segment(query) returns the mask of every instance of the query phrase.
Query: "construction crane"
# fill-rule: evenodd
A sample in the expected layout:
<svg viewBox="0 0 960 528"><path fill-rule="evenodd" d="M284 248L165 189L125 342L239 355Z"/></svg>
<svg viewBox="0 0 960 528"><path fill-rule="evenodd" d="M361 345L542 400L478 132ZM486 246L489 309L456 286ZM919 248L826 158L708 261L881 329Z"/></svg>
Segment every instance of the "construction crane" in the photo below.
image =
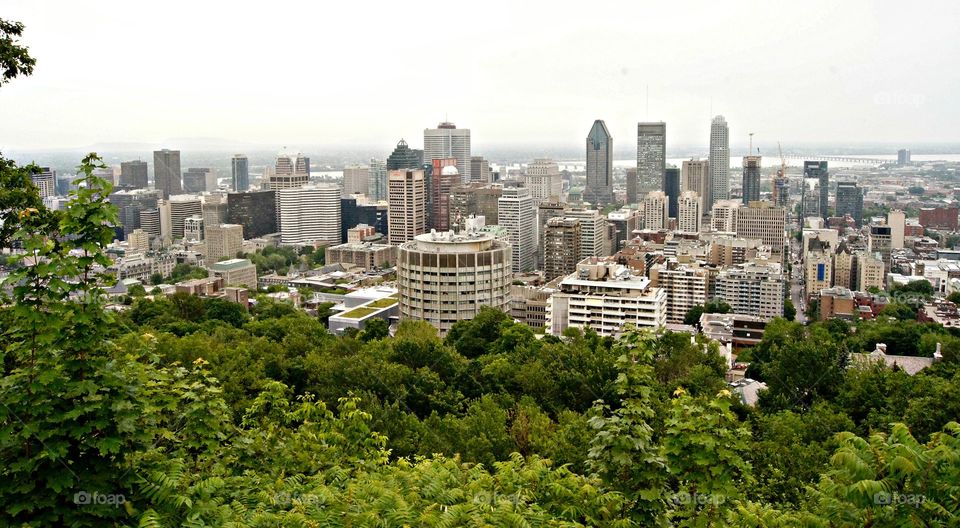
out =
<svg viewBox="0 0 960 528"><path fill-rule="evenodd" d="M781 161L781 167L779 175L785 177L786 175L786 162L782 152L782 148L780 143L778 140L778 148L779 154Z"/></svg>

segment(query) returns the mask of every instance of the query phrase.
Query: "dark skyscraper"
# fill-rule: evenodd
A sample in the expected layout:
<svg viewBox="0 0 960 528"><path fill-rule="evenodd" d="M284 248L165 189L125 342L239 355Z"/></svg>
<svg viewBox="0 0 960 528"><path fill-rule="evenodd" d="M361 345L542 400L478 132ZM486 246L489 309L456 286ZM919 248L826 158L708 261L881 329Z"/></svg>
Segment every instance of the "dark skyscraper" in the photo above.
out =
<svg viewBox="0 0 960 528"><path fill-rule="evenodd" d="M385 205L369 204L358 205L356 198L341 198L341 243L346 243L348 235L347 231L352 228L360 224L366 224L375 228L376 232L384 235L385 237L389 235L388 226L388 209Z"/></svg>
<svg viewBox="0 0 960 528"><path fill-rule="evenodd" d="M626 169L626 204L638 204L638 171L634 168Z"/></svg>
<svg viewBox="0 0 960 528"><path fill-rule="evenodd" d="M804 178L815 178L819 180L819 203L820 215L823 219L828 217L829 176L828 165L828 161L804 161Z"/></svg>
<svg viewBox="0 0 960 528"><path fill-rule="evenodd" d="M681 176L680 169L674 167L664 168L664 173L662 185L668 200L668 216L672 218L678 218L679 200L679 196L681 191L680 178Z"/></svg>
<svg viewBox="0 0 960 528"><path fill-rule="evenodd" d="M227 194L227 222L233 224L239 224L243 226L243 234L246 239L255 238L278 232L275 191L270 190L252 192L232 193Z"/></svg>
<svg viewBox="0 0 960 528"><path fill-rule="evenodd" d="M394 150L387 159L387 170L421 169L424 163L423 156L423 151L409 148L405 140L401 139L398 143Z"/></svg>
<svg viewBox="0 0 960 528"><path fill-rule="evenodd" d="M663 183L666 156L665 145L665 122L640 122L638 126L637 153L637 171L639 183L638 195L643 196L652 191L665 190L661 187Z"/></svg>
<svg viewBox="0 0 960 528"><path fill-rule="evenodd" d="M743 156L742 191L742 204L747 205L752 201L760 201L761 163L761 157L753 155Z"/></svg>
<svg viewBox="0 0 960 528"><path fill-rule="evenodd" d="M164 149L159 151L154 151L154 187L159 191L162 199L168 199L170 195L181 194L181 176L180 151Z"/></svg>
<svg viewBox="0 0 960 528"><path fill-rule="evenodd" d="M241 154L235 154L231 160L232 189L236 192L243 192L249 190L249 165L248 158Z"/></svg>
<svg viewBox="0 0 960 528"><path fill-rule="evenodd" d="M613 193L612 166L613 157L612 138L603 120L596 120L593 125L586 139L586 182L582 199L597 208L601 208L614 202Z"/></svg>
<svg viewBox="0 0 960 528"><path fill-rule="evenodd" d="M134 189L145 189L148 185L148 166L147 162L136 160L121 163L121 172L119 180L119 185L123 187Z"/></svg>
<svg viewBox="0 0 960 528"><path fill-rule="evenodd" d="M854 219L858 227L862 225L863 199L863 192L855 182L838 182L836 194L836 215L841 217L848 214Z"/></svg>
<svg viewBox="0 0 960 528"><path fill-rule="evenodd" d="M210 168L189 168L183 173L182 182L182 187L185 193L198 193L215 190L210 187L215 187L215 180Z"/></svg>
<svg viewBox="0 0 960 528"><path fill-rule="evenodd" d="M897 164L902 166L903 165L909 165L911 162L911 151L908 149L899 149L898 152Z"/></svg>

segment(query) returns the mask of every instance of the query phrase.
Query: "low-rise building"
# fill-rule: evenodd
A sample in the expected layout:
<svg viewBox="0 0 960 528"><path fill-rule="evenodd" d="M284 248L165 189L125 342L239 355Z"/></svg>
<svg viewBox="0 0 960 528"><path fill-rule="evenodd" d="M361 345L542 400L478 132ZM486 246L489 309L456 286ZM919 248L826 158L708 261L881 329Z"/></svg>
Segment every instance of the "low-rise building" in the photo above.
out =
<svg viewBox="0 0 960 528"><path fill-rule="evenodd" d="M257 278L256 266L248 259L239 259L235 258L218 262L209 267L211 277L222 277L225 286L240 286L250 288L256 287L258 283Z"/></svg>
<svg viewBox="0 0 960 528"><path fill-rule="evenodd" d="M397 253L397 245L379 244L367 242L354 242L328 247L325 254L326 262L330 264L336 263L356 266L366 269L391 267L396 261Z"/></svg>

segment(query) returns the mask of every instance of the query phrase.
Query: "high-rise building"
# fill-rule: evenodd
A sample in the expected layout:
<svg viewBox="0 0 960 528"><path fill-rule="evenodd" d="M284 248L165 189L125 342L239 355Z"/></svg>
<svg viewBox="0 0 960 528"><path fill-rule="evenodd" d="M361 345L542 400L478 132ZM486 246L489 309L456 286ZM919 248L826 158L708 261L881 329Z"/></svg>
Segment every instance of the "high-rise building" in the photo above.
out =
<svg viewBox="0 0 960 528"><path fill-rule="evenodd" d="M702 215L701 208L701 198L695 191L683 191L680 196L678 202L677 229L682 232L689 233L700 233L700 228Z"/></svg>
<svg viewBox="0 0 960 528"><path fill-rule="evenodd" d="M321 243L336 245L341 243L341 216L340 187L334 184L321 184L278 190L281 220L280 225L281 243L285 245L295 245Z"/></svg>
<svg viewBox="0 0 960 528"><path fill-rule="evenodd" d="M140 160L134 160L121 163L121 170L119 182L119 186L134 189L144 189L148 187L148 163Z"/></svg>
<svg viewBox="0 0 960 528"><path fill-rule="evenodd" d="M741 207L736 210L735 232L738 237L763 240L763 244L770 247L771 253L782 256L786 243L786 208L774 206L769 202L763 201L751 202L747 207Z"/></svg>
<svg viewBox="0 0 960 528"><path fill-rule="evenodd" d="M387 165L385 161L375 158L371 158L369 166L369 181L368 186L370 201L383 201L387 200Z"/></svg>
<svg viewBox="0 0 960 528"><path fill-rule="evenodd" d="M626 203L630 205L639 203L639 190L638 173L636 168L628 168L625 172L626 194Z"/></svg>
<svg viewBox="0 0 960 528"><path fill-rule="evenodd" d="M537 210L528 189L522 187L510 186L503 188L502 195L498 201L498 225L506 230L512 247L512 268L514 273L519 273L531 271L535 268L537 244Z"/></svg>
<svg viewBox="0 0 960 528"><path fill-rule="evenodd" d="M870 230L868 238L868 248L870 253L879 255L884 267L884 274L889 273L891 269L892 235L892 230L890 226L870 226Z"/></svg>
<svg viewBox="0 0 960 528"><path fill-rule="evenodd" d="M466 227L465 221L471 216L483 216L488 223L492 224L497 221L499 210L498 202L502 194L503 186L498 184L487 184L479 182L471 182L456 186L450 191L449 212L449 228L455 231L463 231Z"/></svg>
<svg viewBox="0 0 960 528"><path fill-rule="evenodd" d="M422 170L392 170L388 172L388 189L389 205L388 216L389 230L388 239L390 244L397 245L412 240L418 235L423 234L426 228L426 194L424 174Z"/></svg>
<svg viewBox="0 0 960 528"><path fill-rule="evenodd" d="M153 153L154 159L154 187L160 191L160 198L167 199L172 195L180 194L182 192L181 179L180 151L174 150L162 149Z"/></svg>
<svg viewBox="0 0 960 528"><path fill-rule="evenodd" d="M666 156L665 141L665 122L640 122L637 128L637 160L638 194L643 196L652 191L666 190L663 187Z"/></svg>
<svg viewBox="0 0 960 528"><path fill-rule="evenodd" d="M492 173L489 162L484 158L480 156L473 156L470 158L471 170L471 177L469 181L477 181L487 183L492 183Z"/></svg>
<svg viewBox="0 0 960 528"><path fill-rule="evenodd" d="M452 189L461 184L463 180L457 168L457 160L453 158L437 158L432 161L433 167L430 180L428 200L429 222L428 227L440 231L446 231L450 229L450 197Z"/></svg>
<svg viewBox="0 0 960 528"><path fill-rule="evenodd" d="M789 178L783 173L782 169L778 169L777 174L772 179L771 183L772 197L772 201L775 205L787 208L789 209L790 205L789 196Z"/></svg>
<svg viewBox="0 0 960 528"><path fill-rule="evenodd" d="M227 224L223 223L214 225L205 225L205 231L206 251L205 258L207 262L213 263L226 259L231 259L236 258L238 253L241 251L243 242L243 230L241 225L235 224Z"/></svg>
<svg viewBox="0 0 960 528"><path fill-rule="evenodd" d="M668 323L683 323L686 313L695 306L701 306L705 304L706 300L708 277L708 272L694 263L680 263L674 257L665 262L657 264L651 267L649 273L652 286L663 290L666 294L666 311Z"/></svg>
<svg viewBox="0 0 960 528"><path fill-rule="evenodd" d="M469 129L458 129L452 122L442 122L434 129L424 129L424 140L423 163L432 164L433 160L455 158L458 172L463 181L472 181L471 162L471 137Z"/></svg>
<svg viewBox="0 0 960 528"><path fill-rule="evenodd" d="M227 194L227 223L241 225L243 233L248 239L257 238L278 232L277 221L278 214L277 207L276 191L267 190L265 191L252 191Z"/></svg>
<svg viewBox="0 0 960 528"><path fill-rule="evenodd" d="M626 242L632 239L634 231L642 228L643 217L638 209L625 206L619 210L611 212L607 214L607 222L613 229L613 234L611 238L611 254L622 249Z"/></svg>
<svg viewBox="0 0 960 528"><path fill-rule="evenodd" d="M663 191L652 191L647 194L643 200L643 228L649 230L657 230L668 228L669 210L669 205L668 198Z"/></svg>
<svg viewBox="0 0 960 528"><path fill-rule="evenodd" d="M402 138L398 143L393 151L388 157L386 163L386 168L388 171L393 170L403 170L407 169L416 170L422 169L425 162L423 150L411 149Z"/></svg>
<svg viewBox="0 0 960 528"><path fill-rule="evenodd" d="M538 158L527 166L526 173L523 180L524 184L530 191L531 196L537 205L543 202L553 202L561 200L562 190L562 178L557 163L551 159L543 158Z"/></svg>
<svg viewBox="0 0 960 528"><path fill-rule="evenodd" d="M678 214L678 201L681 190L681 178L680 169L673 167L664 168L663 185L663 189L668 201L668 213L670 218L677 218Z"/></svg>
<svg viewBox="0 0 960 528"><path fill-rule="evenodd" d="M727 268L720 272L716 279L716 296L722 299L730 306L733 313L760 317L767 320L782 316L785 299L785 277L779 264L773 263L759 263L749 262L733 267Z"/></svg>
<svg viewBox="0 0 960 528"><path fill-rule="evenodd" d="M906 215L904 211L897 209L896 210L892 210L887 213L887 224L891 230L891 249L902 249L904 246L905 226L906 222Z"/></svg>
<svg viewBox="0 0 960 528"><path fill-rule="evenodd" d="M249 160L245 155L239 154L235 154L231 159L231 175L232 189L236 192L243 192L249 190L250 183L249 180Z"/></svg>
<svg viewBox="0 0 960 528"><path fill-rule="evenodd" d="M549 219L545 224L543 234L543 267L545 280L550 281L557 277L569 275L576 270L576 266L580 259L580 250L581 232L580 223L577 219L560 217Z"/></svg>
<svg viewBox="0 0 960 528"><path fill-rule="evenodd" d="M343 168L343 182L342 197L348 197L355 194L369 195L370 168L365 166L354 165Z"/></svg>
<svg viewBox="0 0 960 528"><path fill-rule="evenodd" d="M43 199L57 195L56 182L56 171L52 170L48 167L41 167L40 173L31 175L31 180L33 184L38 190L40 198Z"/></svg>
<svg viewBox="0 0 960 528"><path fill-rule="evenodd" d="M820 178L808 178L804 177L801 183L800 216L798 225L803 226L805 218L815 217L816 218L822 218L820 198L821 194L820 183Z"/></svg>
<svg viewBox="0 0 960 528"><path fill-rule="evenodd" d="M603 120L596 120L593 125L586 139L586 181L582 199L595 207L600 208L614 202L612 170L613 155L612 138Z"/></svg>
<svg viewBox="0 0 960 528"><path fill-rule="evenodd" d="M118 210L118 215L125 234L130 234L136 229L141 227L140 220L140 215L141 211L153 209L157 208L157 204L159 195L159 191L152 189L141 188L137 189L115 191L109 196L109 200Z"/></svg>
<svg viewBox="0 0 960 528"><path fill-rule="evenodd" d="M716 232L733 233L736 228L736 215L737 211L742 205L739 201L733 200L719 200L713 204L711 212L710 225L711 231Z"/></svg>
<svg viewBox="0 0 960 528"><path fill-rule="evenodd" d="M301 187L305 185L309 182L309 173L308 171L309 163L303 155L299 153L295 157L282 152L277 156L273 173L268 175L261 186L263 190L276 190Z"/></svg>
<svg viewBox="0 0 960 528"><path fill-rule="evenodd" d="M810 298L818 295L821 290L832 287L833 273L832 267L834 259L831 251L827 248L813 249L806 249L803 260L804 270L804 285L806 297Z"/></svg>
<svg viewBox="0 0 960 528"><path fill-rule="evenodd" d="M344 243L348 242L349 230L359 225L367 225L372 227L376 232L385 236L389 236L388 206L382 203L372 204L357 204L357 198L341 198L341 241Z"/></svg>
<svg viewBox="0 0 960 528"><path fill-rule="evenodd" d="M730 167L729 134L728 124L722 114L713 118L711 125L709 155L709 192L704 207L710 210L716 201L729 199L729 173Z"/></svg>
<svg viewBox="0 0 960 528"><path fill-rule="evenodd" d="M588 209L572 209L563 212L563 216L580 220L581 229L580 259L604 256L604 244L606 228L606 221L599 211Z"/></svg>
<svg viewBox="0 0 960 528"><path fill-rule="evenodd" d="M873 288L883 290L885 287L885 280L887 267L881 254L869 252L858 252L855 256L856 277L857 289L859 291L866 292Z"/></svg>
<svg viewBox="0 0 960 528"><path fill-rule="evenodd" d="M182 180L183 186L183 191L187 193L201 193L211 191L216 189L216 178L211 168L189 168L183 174Z"/></svg>
<svg viewBox="0 0 960 528"><path fill-rule="evenodd" d="M818 182L818 196L819 200L818 207L820 217L825 218L829 216L828 202L829 190L829 173L827 161L804 161L804 179L816 179Z"/></svg>
<svg viewBox="0 0 960 528"><path fill-rule="evenodd" d="M899 149L897 155L897 164L902 166L905 165L909 165L911 162L911 151L908 149Z"/></svg>
<svg viewBox="0 0 960 528"><path fill-rule="evenodd" d="M146 252L150 250L150 237L148 233L142 229L137 228L133 230L127 238L128 246L128 251L131 253L142 252Z"/></svg>
<svg viewBox="0 0 960 528"><path fill-rule="evenodd" d="M742 204L747 205L752 201L757 201L760 199L761 165L761 156L757 155L749 155L743 157L742 193Z"/></svg>
<svg viewBox="0 0 960 528"><path fill-rule="evenodd" d="M182 194L180 195L171 195L168 201L171 231L170 236L174 239L179 239L184 238L184 233L185 219L195 215L202 217L202 203L200 198L196 195Z"/></svg>
<svg viewBox="0 0 960 528"><path fill-rule="evenodd" d="M483 305L505 311L509 310L512 260L510 244L481 231L456 234L451 232L434 232L420 235L400 245L397 260L397 287L399 291L400 319L428 321L444 336L457 321L473 319ZM391 184L395 176L406 173L391 172Z"/></svg>
<svg viewBox="0 0 960 528"><path fill-rule="evenodd" d="M836 215L841 217L849 214L854 220L859 228L862 224L863 202L863 192L855 182L838 182L836 196Z"/></svg>
<svg viewBox="0 0 960 528"><path fill-rule="evenodd" d="M682 161L681 182L681 192L686 191L691 191L696 192L701 199L701 211L705 213L705 198L709 192L710 177L709 170L709 164L708 160L691 159Z"/></svg>

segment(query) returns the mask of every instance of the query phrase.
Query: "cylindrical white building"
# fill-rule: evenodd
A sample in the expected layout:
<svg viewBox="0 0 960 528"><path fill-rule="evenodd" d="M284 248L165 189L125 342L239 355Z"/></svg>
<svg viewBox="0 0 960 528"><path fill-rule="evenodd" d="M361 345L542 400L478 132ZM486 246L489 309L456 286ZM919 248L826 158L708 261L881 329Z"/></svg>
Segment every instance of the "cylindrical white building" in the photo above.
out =
<svg viewBox="0 0 960 528"><path fill-rule="evenodd" d="M397 269L400 315L402 319L424 320L432 324L444 336L457 321L472 319L479 311L481 306L486 305L505 311L509 310L512 257L510 244L485 233L470 232L462 234L434 232L417 236L399 247Z"/></svg>

